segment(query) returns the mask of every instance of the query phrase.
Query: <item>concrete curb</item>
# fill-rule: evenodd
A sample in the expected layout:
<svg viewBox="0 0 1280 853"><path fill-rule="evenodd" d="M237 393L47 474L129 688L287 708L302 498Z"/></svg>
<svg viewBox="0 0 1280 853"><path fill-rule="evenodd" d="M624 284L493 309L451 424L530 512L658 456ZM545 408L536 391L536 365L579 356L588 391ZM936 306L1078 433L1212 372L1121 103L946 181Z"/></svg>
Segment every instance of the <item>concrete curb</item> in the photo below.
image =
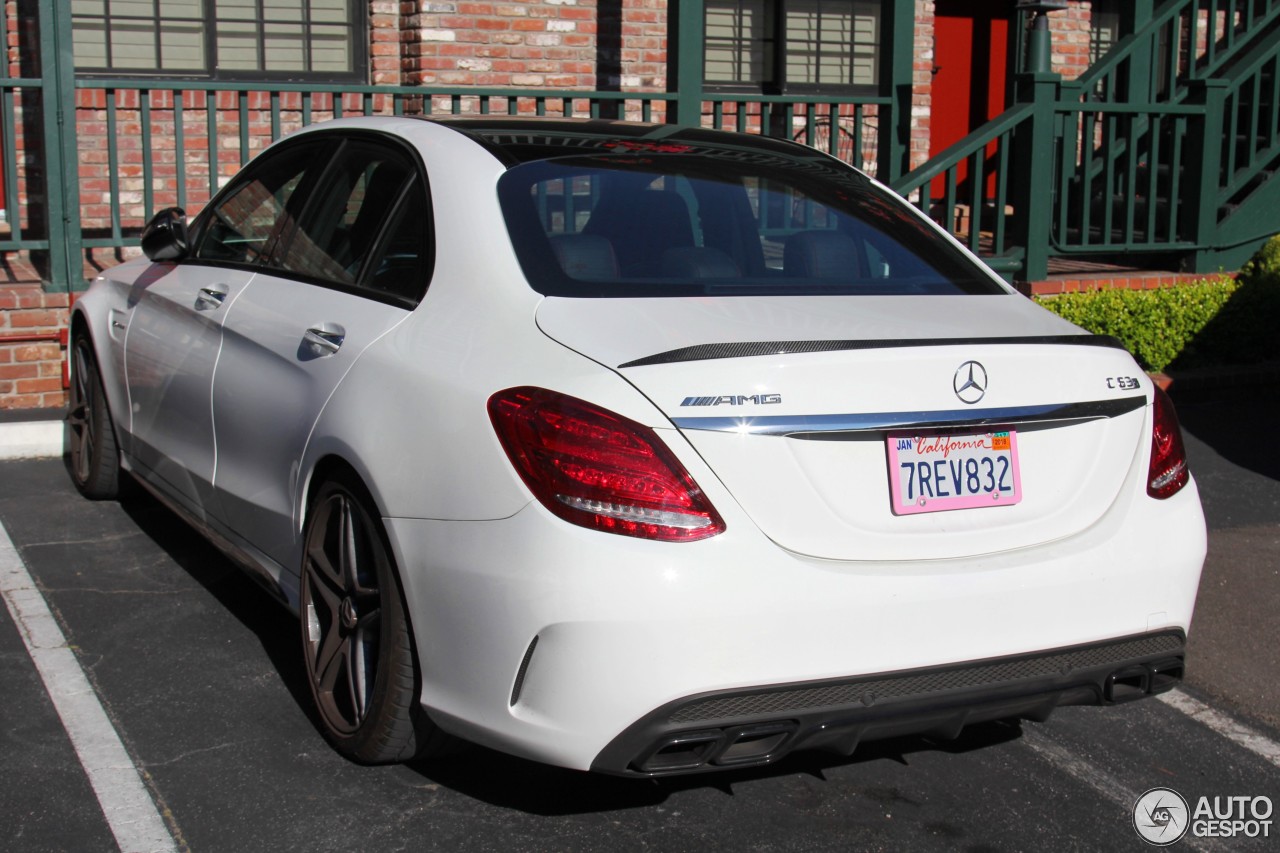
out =
<svg viewBox="0 0 1280 853"><path fill-rule="evenodd" d="M54 420L0 423L0 460L12 460L62 456L64 447L64 425L62 421Z"/></svg>

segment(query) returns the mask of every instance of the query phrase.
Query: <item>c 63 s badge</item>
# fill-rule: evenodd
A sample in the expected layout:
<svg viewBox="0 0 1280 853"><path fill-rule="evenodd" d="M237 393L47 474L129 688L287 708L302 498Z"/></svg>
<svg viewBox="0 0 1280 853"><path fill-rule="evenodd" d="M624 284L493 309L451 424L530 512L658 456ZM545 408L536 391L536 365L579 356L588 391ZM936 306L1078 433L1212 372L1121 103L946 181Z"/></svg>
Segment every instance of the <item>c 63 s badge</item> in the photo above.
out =
<svg viewBox="0 0 1280 853"><path fill-rule="evenodd" d="M780 394L757 394L750 395L689 396L684 398L680 405L682 407L704 407L726 405L736 406L749 405L767 405L778 404L782 402Z"/></svg>

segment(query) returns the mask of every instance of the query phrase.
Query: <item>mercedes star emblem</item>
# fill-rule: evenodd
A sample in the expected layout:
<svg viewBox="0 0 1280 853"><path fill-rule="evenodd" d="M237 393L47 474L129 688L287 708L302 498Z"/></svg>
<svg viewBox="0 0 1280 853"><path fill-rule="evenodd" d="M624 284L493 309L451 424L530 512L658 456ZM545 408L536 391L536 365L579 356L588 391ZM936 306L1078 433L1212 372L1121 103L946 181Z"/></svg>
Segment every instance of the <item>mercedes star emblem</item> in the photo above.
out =
<svg viewBox="0 0 1280 853"><path fill-rule="evenodd" d="M966 404L975 404L983 398L988 382L986 370L980 362L970 360L961 364L955 373L953 380L953 388L958 398Z"/></svg>

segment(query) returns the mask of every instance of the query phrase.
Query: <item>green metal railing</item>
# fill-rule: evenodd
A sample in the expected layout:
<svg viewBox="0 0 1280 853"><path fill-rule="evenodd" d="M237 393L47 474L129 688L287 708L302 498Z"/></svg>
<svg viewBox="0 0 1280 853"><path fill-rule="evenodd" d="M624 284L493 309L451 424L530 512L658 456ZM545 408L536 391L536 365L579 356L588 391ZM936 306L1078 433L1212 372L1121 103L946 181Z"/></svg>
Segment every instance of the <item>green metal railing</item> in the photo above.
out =
<svg viewBox="0 0 1280 853"><path fill-rule="evenodd" d="M1089 256L1103 260L1147 256L1164 265L1178 261L1201 272L1239 265L1269 233L1280 230L1280 176L1280 119L1280 0L1171 0L1156 11L1149 0L1135 0L1134 31L1079 79L1065 82L1053 73L1017 75L1015 106L892 185L1006 275L1027 281L1044 278L1052 256Z"/></svg>
<svg viewBox="0 0 1280 853"><path fill-rule="evenodd" d="M170 205L199 207L216 192L220 180L230 175L257 152L289 130L348 115L520 115L627 118L646 122L668 118L674 110L674 94L494 89L445 89L424 87L277 85L265 91L260 84L236 85L165 81L142 85L136 80L81 80L76 82L82 160L97 150L105 151L106 203L82 209L86 249L120 248L132 242L142 224L158 209ZM877 116L892 113L890 98L711 97L701 105L703 126L779 136L812 144L859 165L877 166Z"/></svg>
<svg viewBox="0 0 1280 853"><path fill-rule="evenodd" d="M1018 134L1026 134L1034 117L1033 104L1019 104L979 128L967 137L946 149L924 166L892 184L893 189L912 201L920 210L932 216L965 242L972 251L984 255L995 269L1007 272L1019 269L1022 263L1021 247L1014 244L1010 221L1014 197L1010 178L1025 169L1020 158L1032 153L1018 148Z"/></svg>
<svg viewBox="0 0 1280 853"><path fill-rule="evenodd" d="M1150 0L1131 0L1134 6L1145 7L1146 18L1134 11L1133 32L1119 40L1110 51L1067 87L1083 101L1158 103L1178 103L1184 100L1195 81L1212 78L1253 41L1267 35L1270 26L1280 19L1280 0L1171 0L1152 13Z"/></svg>
<svg viewBox="0 0 1280 853"><path fill-rule="evenodd" d="M49 275L66 281L70 275L82 276L79 268L78 191L75 168L66 168L64 164L75 162L74 133L67 133L69 97L72 85L72 41L69 18L57 16L49 2L40 2L37 9L38 53L49 61L37 63L22 51L0 63L0 143L3 147L3 199L8 236L0 241L0 250L7 249L46 253L51 259ZM26 149L38 144L46 156L19 169L19 140ZM0 15L0 42L8 51L14 36L7 15ZM13 65L19 66L16 77L11 72Z"/></svg>
<svg viewBox="0 0 1280 853"><path fill-rule="evenodd" d="M1142 252L1186 252L1197 248L1196 240L1187 234L1188 220L1187 138L1207 131L1203 109L1184 105L1135 106L1120 104L1093 104L1085 107L1067 103L1054 107L1063 131L1057 142L1058 162L1057 206L1050 238L1054 254L1088 254Z"/></svg>
<svg viewBox="0 0 1280 853"><path fill-rule="evenodd" d="M356 115L519 115L628 118L647 121L664 116L674 96L666 93L624 93L535 90L442 89L425 87L278 85L183 82L93 79L76 81L82 160L96 149L105 149L105 209L97 215L86 205L81 222L87 233L82 245L88 249L119 248L134 242L139 228L157 209L172 205L197 209L216 192L220 183L262 149L288 131L321 121ZM123 131L137 127L137 139Z"/></svg>
<svg viewBox="0 0 1280 853"><path fill-rule="evenodd" d="M289 131L321 121L353 115L521 115L671 120L679 96L660 92L616 92L285 84L236 84L134 79L84 79L74 81L62 132L78 149L63 161L84 174L78 188L81 201L63 208L78 238L77 250L119 250L135 244L141 227L157 209L175 205L195 212L216 192L221 183L260 150ZM702 126L773 135L808 143L870 170L903 170L905 158L891 146L880 146L880 120L894 115L892 98L733 96L708 95L698 106ZM19 191L33 176L18 173L12 121L4 121L6 185L13 232L0 242L0 250L50 250L58 245L45 236L31 237L26 223L37 222L43 211L22 203ZM43 85L40 80L0 80L6 119L20 119L11 102L19 88ZM77 282L79 271L68 272L66 281Z"/></svg>
<svg viewBox="0 0 1280 853"><path fill-rule="evenodd" d="M795 140L828 153L873 175L901 173L903 164L889 145L881 146L881 118L891 118L894 104L891 97L877 97L733 96L705 94L704 123L713 128L758 133Z"/></svg>
<svg viewBox="0 0 1280 853"><path fill-rule="evenodd" d="M1280 39L1257 46L1233 66L1233 75L1221 92L1225 148L1217 199L1221 205L1231 203L1259 171L1275 161L1280 152Z"/></svg>

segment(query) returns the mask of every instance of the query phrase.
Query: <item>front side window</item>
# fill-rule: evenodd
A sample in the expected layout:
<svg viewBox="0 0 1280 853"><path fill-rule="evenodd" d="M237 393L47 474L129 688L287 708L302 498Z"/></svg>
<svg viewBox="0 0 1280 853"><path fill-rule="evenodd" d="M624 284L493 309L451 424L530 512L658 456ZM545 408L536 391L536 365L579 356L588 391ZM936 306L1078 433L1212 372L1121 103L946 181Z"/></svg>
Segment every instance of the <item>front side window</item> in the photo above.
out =
<svg viewBox="0 0 1280 853"><path fill-rule="evenodd" d="M365 5L357 0L71 0L73 46L76 69L79 73L125 75L169 75L215 79L363 81L365 77Z"/></svg>
<svg viewBox="0 0 1280 853"><path fill-rule="evenodd" d="M267 153L244 171L232 185L211 204L197 223L193 258L203 261L256 264L262 261L267 248L279 229L286 224L291 200L311 168L323 168L327 145L320 142L308 142Z"/></svg>
<svg viewBox="0 0 1280 853"><path fill-rule="evenodd" d="M877 86L883 0L707 0L705 8L705 79L712 86L757 88L764 92L845 90Z"/></svg>
<svg viewBox="0 0 1280 853"><path fill-rule="evenodd" d="M736 153L723 156L670 155L581 157L529 162L512 168L499 181L499 195L509 233L530 284L543 294L584 297L631 297L838 294L892 295L905 294L938 295L1006 292L895 197L858 174L807 160L766 157L740 158Z"/></svg>

